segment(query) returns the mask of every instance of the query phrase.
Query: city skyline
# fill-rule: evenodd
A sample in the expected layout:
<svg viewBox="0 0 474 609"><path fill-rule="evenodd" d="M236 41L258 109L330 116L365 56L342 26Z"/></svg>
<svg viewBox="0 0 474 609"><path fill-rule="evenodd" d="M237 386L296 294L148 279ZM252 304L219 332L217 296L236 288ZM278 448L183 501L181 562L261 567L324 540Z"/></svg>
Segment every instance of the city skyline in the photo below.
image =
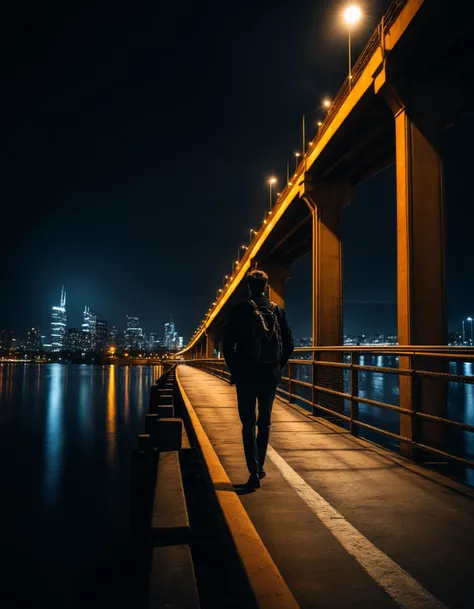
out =
<svg viewBox="0 0 474 609"><path fill-rule="evenodd" d="M0 319L0 329L13 331L15 337L19 337L25 344L29 340L28 335L31 330L40 329L42 337L47 337L46 343L51 344L51 310L56 317L57 322L57 315L65 315L66 321L61 317L58 322L66 328L63 341L67 341L67 328L85 328L85 315L91 313L96 322L100 321L90 305L81 305L76 301L72 306L75 310L75 314L71 316L69 312L72 300L69 294L67 313L65 309L66 305L66 296L70 292L62 285L59 305L52 304L46 311L42 311L41 317L43 320L43 324L29 323L19 329L10 326ZM448 330L449 335L455 333L470 339L474 345L474 312L472 316L467 314L449 323ZM396 335L396 324L391 327L377 327L371 330L363 327L360 331L354 331L348 323L345 315L344 334L349 336L378 335ZM152 322L151 326L141 324L147 333L162 339L166 336L166 328L170 323L174 326L173 316L170 315L170 322ZM370 307L371 305L394 306L393 302L372 303L368 301L348 301L347 306ZM120 327L127 328L127 318L131 317L127 313L118 320L106 321L109 329ZM295 332L295 336L302 337L311 335L309 318L303 326L295 326L299 329ZM184 345L187 337L183 335ZM291 300L291 291L287 300ZM289 317L291 322L291 308L291 304ZM157 330L164 326L164 330ZM50 300L54 302L54 297Z"/></svg>
<svg viewBox="0 0 474 609"><path fill-rule="evenodd" d="M175 324L172 320L154 325L161 326L162 331L148 330L140 324L139 318L126 314L123 329L118 329L119 324L111 324L106 320L100 319L90 305L85 305L83 310L81 323L68 323L68 312L65 285L61 289L59 304L53 304L50 308L50 318L49 323L42 327L33 324L30 328L22 332L15 331L10 328L0 326L1 336L1 351L7 351L13 346L26 350L51 352L70 351L101 352L111 345L133 350L151 350L164 347L171 349L183 348L184 342L183 336L179 336L175 328Z"/></svg>

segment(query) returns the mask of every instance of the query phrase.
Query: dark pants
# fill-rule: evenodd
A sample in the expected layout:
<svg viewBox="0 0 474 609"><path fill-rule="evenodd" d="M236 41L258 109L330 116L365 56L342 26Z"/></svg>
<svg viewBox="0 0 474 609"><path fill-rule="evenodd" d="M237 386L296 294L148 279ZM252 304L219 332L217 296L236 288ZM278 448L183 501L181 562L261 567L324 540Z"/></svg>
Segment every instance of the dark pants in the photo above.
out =
<svg viewBox="0 0 474 609"><path fill-rule="evenodd" d="M245 457L250 474L256 474L263 466L265 459L269 438L272 406L275 396L277 383L276 379L260 378L239 379L236 384L239 414L242 424L242 432ZM256 416L256 403L258 399L258 420ZM256 435L256 425L258 429L258 435Z"/></svg>

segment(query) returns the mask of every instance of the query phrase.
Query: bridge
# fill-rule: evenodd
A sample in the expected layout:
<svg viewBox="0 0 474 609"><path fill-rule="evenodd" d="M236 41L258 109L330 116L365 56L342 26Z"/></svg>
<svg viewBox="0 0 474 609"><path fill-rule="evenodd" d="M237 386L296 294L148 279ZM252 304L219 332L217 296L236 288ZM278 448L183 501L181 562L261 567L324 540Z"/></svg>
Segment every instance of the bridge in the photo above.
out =
<svg viewBox="0 0 474 609"><path fill-rule="evenodd" d="M474 427L470 409L474 404L473 350L447 346L442 138L446 129L471 108L474 43L471 18L463 19L461 5L425 0L396 0L381 21L329 109L316 137L308 143L301 161L185 349L177 355L187 364L178 367L178 384L203 462L259 607L472 607L469 591L474 569L472 558L474 539L473 511ZM233 485L246 477L235 396L222 355L222 338L229 311L244 294L244 277L251 268L262 268L269 276L269 298L284 307L285 284L297 259L312 253L312 346L296 350L283 373L274 410L267 479L258 493L238 496ZM398 346L351 347L343 344L343 299L341 210L350 203L353 187L395 162L396 169ZM392 388L390 395L372 390L377 383L389 383Z"/></svg>

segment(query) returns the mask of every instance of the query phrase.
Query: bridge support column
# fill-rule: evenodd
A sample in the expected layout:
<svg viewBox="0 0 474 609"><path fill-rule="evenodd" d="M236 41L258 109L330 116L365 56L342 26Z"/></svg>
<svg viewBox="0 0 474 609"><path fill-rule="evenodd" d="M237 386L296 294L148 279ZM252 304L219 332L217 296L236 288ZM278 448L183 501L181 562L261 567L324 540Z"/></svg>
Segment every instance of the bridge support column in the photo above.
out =
<svg viewBox="0 0 474 609"><path fill-rule="evenodd" d="M305 181L303 185L301 195L307 204L312 214L312 273L313 293L312 316L312 341L314 346L338 346L343 344L343 316L342 261L342 242L340 226L340 219L342 207L349 202L350 193L349 188L345 185L321 183L315 184Z"/></svg>
<svg viewBox="0 0 474 609"><path fill-rule="evenodd" d="M398 340L400 345L447 345L445 289L444 205L442 160L438 151L429 137L423 133L408 115L406 108L401 108L395 115L397 204L397 246ZM446 416L446 388L441 381L401 376L400 381L400 406L439 416ZM427 421L418 421L416 417L402 414L400 418L400 435L441 449L445 443L445 431L442 425ZM443 371L444 363L428 357L400 357L400 367L423 369L432 372ZM409 457L416 457L412 444L402 443L402 452Z"/></svg>
<svg viewBox="0 0 474 609"><path fill-rule="evenodd" d="M285 283L289 276L290 270L288 267L265 266L264 269L269 278L268 287L268 295L269 299L279 306L284 308L285 300Z"/></svg>
<svg viewBox="0 0 474 609"><path fill-rule="evenodd" d="M208 333L206 336L206 350L205 355L206 359L210 359L214 358L215 339L214 335Z"/></svg>
<svg viewBox="0 0 474 609"><path fill-rule="evenodd" d="M313 184L308 180L304 181L300 195L305 201L312 213L312 283L313 287L312 318L312 346L343 346L343 310L342 257L343 253L340 223L342 207L349 202L350 191L347 185L322 183ZM343 392L343 378L341 370L335 367L316 366L314 384L334 390ZM320 405L338 412L343 412L344 404L340 397L320 391L315 391L315 406ZM316 358L322 361L335 362L342 362L342 353L335 351L316 351Z"/></svg>

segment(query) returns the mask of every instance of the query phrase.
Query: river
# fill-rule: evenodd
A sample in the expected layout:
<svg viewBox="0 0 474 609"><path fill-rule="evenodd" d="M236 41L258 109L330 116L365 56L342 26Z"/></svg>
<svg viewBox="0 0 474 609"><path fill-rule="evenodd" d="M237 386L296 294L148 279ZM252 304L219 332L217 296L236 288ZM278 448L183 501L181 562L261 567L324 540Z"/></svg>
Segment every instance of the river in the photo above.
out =
<svg viewBox="0 0 474 609"><path fill-rule="evenodd" d="M2 539L2 585L0 593L0 607L133 607L134 571L129 551L131 542L128 523L128 481L130 452L136 445L137 435L143 432L145 414L147 410L149 387L161 373L160 366L103 366L44 364L2 364L0 368L0 471Z"/></svg>

